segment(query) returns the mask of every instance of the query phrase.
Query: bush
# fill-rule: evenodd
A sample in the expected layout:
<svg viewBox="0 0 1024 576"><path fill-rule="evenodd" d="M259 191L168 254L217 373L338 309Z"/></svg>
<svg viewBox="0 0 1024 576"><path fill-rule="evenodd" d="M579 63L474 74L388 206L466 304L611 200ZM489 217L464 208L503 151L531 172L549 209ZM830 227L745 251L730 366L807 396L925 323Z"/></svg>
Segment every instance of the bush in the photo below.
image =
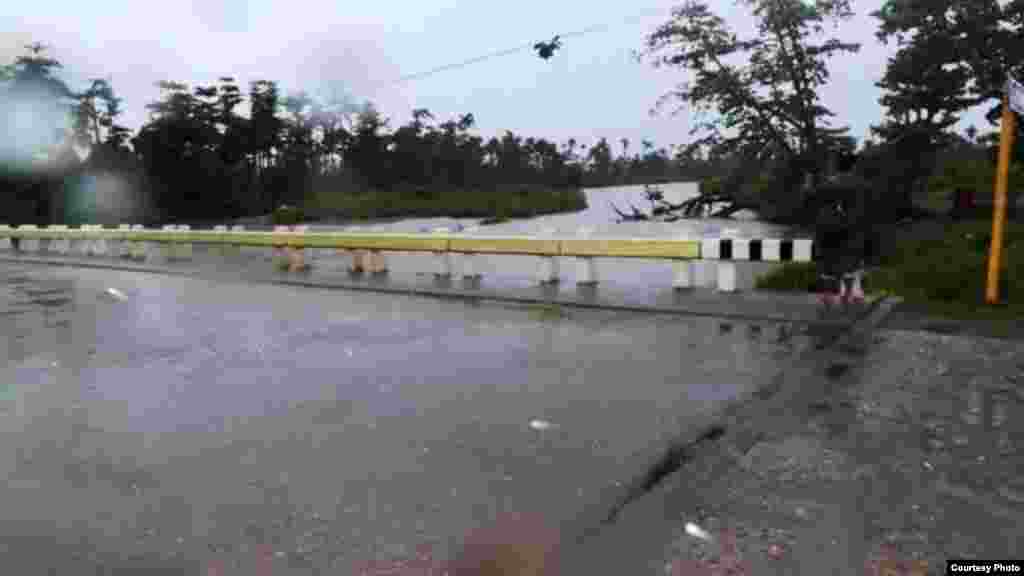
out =
<svg viewBox="0 0 1024 576"><path fill-rule="evenodd" d="M282 226L286 226L297 225L305 220L304 211L300 208L284 205L272 212L271 219L273 225Z"/></svg>
<svg viewBox="0 0 1024 576"><path fill-rule="evenodd" d="M806 292L813 291L817 280L817 271L814 263L797 263L791 262L784 264L776 270L757 279L755 283L755 288L761 290Z"/></svg>

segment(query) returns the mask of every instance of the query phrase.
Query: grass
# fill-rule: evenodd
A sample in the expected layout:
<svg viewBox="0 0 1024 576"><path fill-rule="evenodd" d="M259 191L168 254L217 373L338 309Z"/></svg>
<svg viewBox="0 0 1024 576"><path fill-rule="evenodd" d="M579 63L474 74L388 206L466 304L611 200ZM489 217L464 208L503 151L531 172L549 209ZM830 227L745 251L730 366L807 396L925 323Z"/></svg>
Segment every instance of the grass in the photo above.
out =
<svg viewBox="0 0 1024 576"><path fill-rule="evenodd" d="M302 208L308 216L333 217L360 220L384 218L413 217L488 218L495 222L511 218L525 218L543 214L578 211L586 208L587 204L582 190L567 190L539 187L517 186L488 191L468 190L431 191L422 189L414 190L376 191L354 194L334 191L313 193Z"/></svg>
<svg viewBox="0 0 1024 576"><path fill-rule="evenodd" d="M886 249L880 266L864 279L864 288L868 293L897 295L909 306L926 315L957 320L979 320L1010 325L1024 318L1024 227L1024 223L1008 222L1004 236L1004 267L1000 280L1001 305L989 306L984 303L987 269L987 257L991 226L990 220L973 220L960 222L921 222L904 229L890 231L883 235L882 245ZM758 280L756 284L757 289L791 291L807 291L813 284L815 273L813 264L791 263Z"/></svg>

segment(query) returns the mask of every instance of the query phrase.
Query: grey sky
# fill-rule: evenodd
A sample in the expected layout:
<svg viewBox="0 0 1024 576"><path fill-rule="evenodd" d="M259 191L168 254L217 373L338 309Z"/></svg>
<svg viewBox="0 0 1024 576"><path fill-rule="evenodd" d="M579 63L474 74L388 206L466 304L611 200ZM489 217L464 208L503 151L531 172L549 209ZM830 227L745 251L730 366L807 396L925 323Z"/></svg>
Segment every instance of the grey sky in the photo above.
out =
<svg viewBox="0 0 1024 576"><path fill-rule="evenodd" d="M194 2L161 3L115 0L87 3L68 1L5 2L0 8L0 61L11 62L29 41L50 44L78 90L93 76L110 77L127 110L122 122L134 130L146 119L145 104L157 99L160 79L203 84L229 74L244 84L259 78L277 80L286 92L301 89L320 95L337 86L376 103L394 125L407 121L413 108L428 108L440 119L472 111L485 138L509 129L521 134L563 141L571 137L588 144L603 136L615 142L626 136L637 149L641 139L651 139L660 147L688 141L688 114L648 116L658 97L684 78L681 72L636 62L632 56L647 34L668 17L673 1L616 2L520 0L508 3L448 0L378 0L374 2L342 3L325 0ZM853 1L857 16L838 30L841 39L863 43L860 53L832 61L832 83L823 92L823 100L860 139L882 113L874 83L882 73L889 48L879 45L873 35L876 23L868 15L882 0ZM566 39L562 50L547 62L528 51L497 58L395 86L394 79L496 51L550 38L554 34L580 30L596 24L609 24L606 30ZM712 6L741 30L749 30L750 22L730 0L713 0ZM987 129L981 110L963 121Z"/></svg>

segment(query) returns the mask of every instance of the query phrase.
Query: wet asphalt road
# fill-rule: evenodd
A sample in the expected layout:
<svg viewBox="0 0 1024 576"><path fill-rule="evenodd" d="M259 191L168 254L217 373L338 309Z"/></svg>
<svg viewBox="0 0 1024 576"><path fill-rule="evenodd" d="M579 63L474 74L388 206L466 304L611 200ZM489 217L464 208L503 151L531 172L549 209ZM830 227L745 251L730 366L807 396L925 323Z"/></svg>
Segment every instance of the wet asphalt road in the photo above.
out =
<svg viewBox="0 0 1024 576"><path fill-rule="evenodd" d="M670 440L726 400L751 390L811 342L793 326L770 324L724 331L718 319L588 310L555 317L524 307L218 281L103 270L53 268L0 265L0 422L4 440L0 445L0 555L21 574L199 574L212 558L224 559L229 574L252 574L258 546L273 551L274 574L346 573L353 563L408 554L417 546L430 545L443 557L453 540L503 512L537 512L559 528L608 503L608 490L638 474ZM542 431L530 427L534 418L553 424Z"/></svg>

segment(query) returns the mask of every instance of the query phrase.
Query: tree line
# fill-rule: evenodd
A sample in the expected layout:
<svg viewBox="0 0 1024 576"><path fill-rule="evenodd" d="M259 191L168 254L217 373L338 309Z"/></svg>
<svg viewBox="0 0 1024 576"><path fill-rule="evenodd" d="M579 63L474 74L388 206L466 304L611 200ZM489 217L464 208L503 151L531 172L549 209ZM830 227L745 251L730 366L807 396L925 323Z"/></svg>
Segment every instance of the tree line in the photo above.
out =
<svg viewBox="0 0 1024 576"><path fill-rule="evenodd" d="M149 119L134 133L119 123L123 105L110 80L96 79L77 93L59 78L60 63L46 55L46 46L34 44L12 64L3 68L4 106L11 107L19 96L51 102L54 109L66 108L70 119L69 134L60 134L60 123L46 127L58 135L41 147L54 158L45 174L24 169L25 162L8 162L0 177L0 192L8 216L19 221L76 223L96 219L99 209L86 184L91 173L115 174L135 194L134 205L145 204L146 217L164 220L199 220L262 215L282 205L303 205L313 192L354 195L397 190L426 194L439 190L470 190L480 194L499 194L515 188L561 189L656 181L680 177L686 165L676 162L666 148L656 149L650 141L643 141L639 150L630 150L630 140L620 139L620 154L603 138L590 148L572 139L560 144L544 138L524 137L509 131L487 140L474 133L475 117L469 113L439 122L427 109L415 109L406 123L394 128L370 102L359 106L343 99L324 103L301 92L284 95L275 81L257 80L242 88L232 77L223 77L211 85L192 86L176 82L159 82L161 97L148 105ZM90 151L84 161L74 154L74 147Z"/></svg>
<svg viewBox="0 0 1024 576"><path fill-rule="evenodd" d="M486 140L477 134L472 113L439 121L426 109L413 110L410 119L395 128L370 103L357 106L346 100L322 102L301 93L284 95L274 81L258 80L243 88L230 76L200 87L163 81L160 98L149 105L150 119L134 133L118 123L122 105L109 81L98 79L77 93L58 78L59 64L37 43L11 65L0 68L0 105L30 98L40 118L52 118L52 108L63 105L70 113L73 138L60 135L60 122L38 127L34 139L18 133L18 142L50 150L47 176L23 167L36 161L22 150L0 147L0 157L9 157L0 179L5 211L23 220L71 221L91 216L87 174L112 173L144 199L146 214L165 219L211 219L262 214L282 204L301 204L313 193L356 195L395 190L430 196L431 191L456 189L500 195L521 187L552 190L681 179L708 181L707 193L732 202L731 211L753 207L769 219L804 218L809 203L828 183L838 156L856 153L868 193L884 214L902 218L933 185L979 185L994 159L997 122L1006 76L1024 73L1024 0L889 0L871 16L877 24L874 41L896 46L877 83L885 113L860 143L821 100L821 91L830 81L830 60L859 50L863 39L843 38L843 23L855 17L849 0L738 0L758 22L755 34L742 38L702 0L684 0L674 9L671 18L644 38L641 60L689 72L692 80L660 98L657 108L672 104L692 117L689 144L669 149L603 138L589 146L571 139L563 143L509 133ZM965 112L987 105L988 132L972 128L960 135L955 128ZM72 152L70 142L92 149L85 162ZM1024 146L1015 146L1015 162L1024 161ZM13 114L5 114L9 134L14 133Z"/></svg>
<svg viewBox="0 0 1024 576"><path fill-rule="evenodd" d="M830 82L829 62L835 57L860 51L860 39L843 38L843 24L856 17L848 0L738 0L757 22L755 33L744 38L704 1L686 0L673 10L672 18L647 36L640 56L656 66L684 69L693 79L659 99L658 107L673 103L696 119L690 147L708 149L711 155L738 158L738 164L710 194L733 203L730 209L759 208L770 217L807 219L822 191L835 188L827 184L839 156L853 152L860 158L855 171L867 182L862 191L879 216L901 218L913 213L915 202L938 180L944 185L976 186L979 157L994 160L997 133L970 128L965 135L954 130L966 111L985 105L990 129L996 126L1007 76L1024 73L1024 0L886 0L881 9L869 14L877 25L874 41L898 48L884 64L882 77L877 81L885 113L859 144L821 99L821 89ZM1024 161L1021 145L1015 147L1015 161ZM971 169L951 170L950 163ZM960 179L952 182L949 175L960 173Z"/></svg>

